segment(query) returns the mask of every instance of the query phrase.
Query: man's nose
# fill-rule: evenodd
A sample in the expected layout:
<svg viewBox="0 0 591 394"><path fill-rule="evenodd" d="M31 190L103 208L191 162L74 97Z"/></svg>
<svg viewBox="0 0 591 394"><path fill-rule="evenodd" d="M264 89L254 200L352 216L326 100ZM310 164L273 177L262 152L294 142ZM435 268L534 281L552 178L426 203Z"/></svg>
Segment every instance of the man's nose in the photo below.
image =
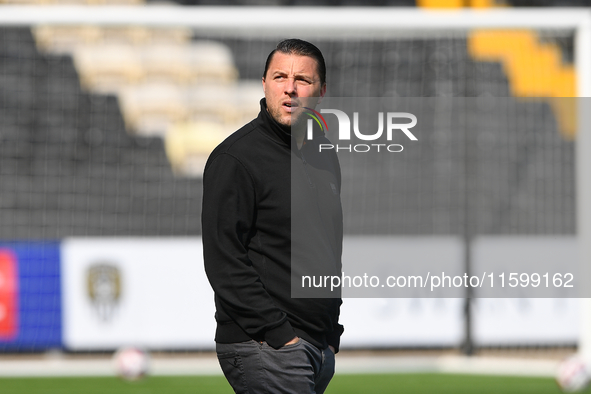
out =
<svg viewBox="0 0 591 394"><path fill-rule="evenodd" d="M291 94L295 93L296 89L295 80L291 78L288 78L284 87L287 94Z"/></svg>

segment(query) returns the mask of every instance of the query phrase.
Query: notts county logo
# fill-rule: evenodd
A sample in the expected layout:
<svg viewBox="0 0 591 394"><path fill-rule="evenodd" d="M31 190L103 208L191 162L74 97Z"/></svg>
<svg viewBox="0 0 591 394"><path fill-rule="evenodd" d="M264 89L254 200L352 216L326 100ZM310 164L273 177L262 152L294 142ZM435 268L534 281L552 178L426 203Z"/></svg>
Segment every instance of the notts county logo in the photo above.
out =
<svg viewBox="0 0 591 394"><path fill-rule="evenodd" d="M88 295L100 319L106 322L110 320L116 307L120 300L121 294L121 277L119 269L114 265L100 262L102 263L93 264L87 271L87 289Z"/></svg>

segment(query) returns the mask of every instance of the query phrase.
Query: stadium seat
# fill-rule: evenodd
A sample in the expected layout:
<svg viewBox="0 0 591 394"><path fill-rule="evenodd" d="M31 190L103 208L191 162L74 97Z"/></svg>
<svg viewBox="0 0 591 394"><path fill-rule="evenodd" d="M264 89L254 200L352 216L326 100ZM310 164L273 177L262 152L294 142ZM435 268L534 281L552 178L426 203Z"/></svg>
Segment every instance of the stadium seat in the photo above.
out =
<svg viewBox="0 0 591 394"><path fill-rule="evenodd" d="M43 52L49 52L57 54L70 54L78 48L95 44L101 39L101 29L95 26L88 25L82 26L61 26L47 25L43 26L34 27L32 31L36 41L38 49Z"/></svg>
<svg viewBox="0 0 591 394"><path fill-rule="evenodd" d="M115 44L124 45L142 45L149 41L151 36L149 28L140 26L104 26L100 28L100 43L104 45L111 45Z"/></svg>
<svg viewBox="0 0 591 394"><path fill-rule="evenodd" d="M229 48L223 44L211 41L194 41L189 48L188 54L192 68L194 81L199 83L208 82L224 82L229 83L234 81L238 78L238 73L234 65L232 54Z"/></svg>
<svg viewBox="0 0 591 394"><path fill-rule="evenodd" d="M122 89L119 95L119 100L127 129L131 132L140 135L149 136L164 135L171 123L183 121L187 115L187 111L183 95L177 86L169 84L151 83L128 87Z"/></svg>
<svg viewBox="0 0 591 394"><path fill-rule="evenodd" d="M235 97L234 102L235 110L238 111L236 123L241 123L243 124L255 118L260 110L260 100L265 96L262 88L262 84L260 80L240 80L237 84L235 90Z"/></svg>
<svg viewBox="0 0 591 394"><path fill-rule="evenodd" d="M0 0L0 4L22 5L42 5L47 3L47 1L45 0Z"/></svg>
<svg viewBox="0 0 591 394"><path fill-rule="evenodd" d="M145 4L145 0L0 0L0 4L4 3L11 4L22 4L65 5L140 5Z"/></svg>
<svg viewBox="0 0 591 394"><path fill-rule="evenodd" d="M93 5L94 4L101 5L143 5L145 4L145 0L88 0L91 1Z"/></svg>
<svg viewBox="0 0 591 394"><path fill-rule="evenodd" d="M189 119L195 121L206 121L224 123L228 124L233 122L237 119L237 114L234 107L235 95L234 87L226 85L206 84L189 86L185 91L186 98L189 111Z"/></svg>
<svg viewBox="0 0 591 394"><path fill-rule="evenodd" d="M180 84L186 84L191 82L193 78L193 68L190 62L190 58L188 55L187 46L177 45L158 44L156 45L146 45L138 49L145 79L151 81L168 81Z"/></svg>
<svg viewBox="0 0 591 394"><path fill-rule="evenodd" d="M191 29L179 27L155 27L148 29L148 33L147 42L151 44L187 44L191 41L192 35Z"/></svg>
<svg viewBox="0 0 591 394"><path fill-rule="evenodd" d="M143 76L140 58L131 46L119 45L97 45L81 48L77 48L74 52L74 61L77 69L80 75L81 85L84 89L105 93L115 94L120 89L122 85L127 85L139 82Z"/></svg>
<svg viewBox="0 0 591 394"><path fill-rule="evenodd" d="M157 45L161 44L172 45L185 45L190 43L191 35L191 30L186 28L151 27L135 26L120 27L118 26L101 27L101 42L105 44L113 44L146 45Z"/></svg>
<svg viewBox="0 0 591 394"><path fill-rule="evenodd" d="M207 159L212 150L230 134L233 130L219 123L211 122L185 122L172 125L168 131L165 138L165 149L173 170L175 174L184 176L201 177Z"/></svg>
<svg viewBox="0 0 591 394"><path fill-rule="evenodd" d="M198 180L174 177L165 153L162 139L129 135L126 130L117 98L80 90L79 79L70 56L57 56L50 53L39 53L31 29L26 27L2 27L0 31L0 90L4 93L0 102L0 173L5 191L2 200L0 236L5 239L59 239L66 236L112 235L177 235L198 234L200 230L199 219L201 185ZM166 225L154 219L160 215L167 218Z"/></svg>
<svg viewBox="0 0 591 394"><path fill-rule="evenodd" d="M228 125L244 123L249 121L256 117L260 109L259 102L263 95L261 82L257 80L245 80L231 85L209 84L197 84L186 88L185 93L189 110L189 118L196 121L210 121L223 123Z"/></svg>

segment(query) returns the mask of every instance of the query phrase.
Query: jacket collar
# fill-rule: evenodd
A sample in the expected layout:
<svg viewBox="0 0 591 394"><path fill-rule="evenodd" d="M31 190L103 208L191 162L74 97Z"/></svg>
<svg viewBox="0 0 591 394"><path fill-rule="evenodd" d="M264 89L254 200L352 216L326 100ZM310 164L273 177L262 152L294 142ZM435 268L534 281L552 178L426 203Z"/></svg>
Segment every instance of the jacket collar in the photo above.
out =
<svg viewBox="0 0 591 394"><path fill-rule="evenodd" d="M267 109L266 100L264 97L260 102L261 109L257 119L259 123L266 133L270 135L273 139L290 147L296 147L297 145L295 139L291 133L291 127L287 127L280 124L271 116ZM324 134L314 123L313 128L314 137L324 136Z"/></svg>
<svg viewBox="0 0 591 394"><path fill-rule="evenodd" d="M274 139L279 142L283 143L288 146L291 146L292 140L291 132L290 127L287 127L280 124L270 115L267 109L266 100L264 97L260 102L261 109L257 119L259 123L266 133Z"/></svg>

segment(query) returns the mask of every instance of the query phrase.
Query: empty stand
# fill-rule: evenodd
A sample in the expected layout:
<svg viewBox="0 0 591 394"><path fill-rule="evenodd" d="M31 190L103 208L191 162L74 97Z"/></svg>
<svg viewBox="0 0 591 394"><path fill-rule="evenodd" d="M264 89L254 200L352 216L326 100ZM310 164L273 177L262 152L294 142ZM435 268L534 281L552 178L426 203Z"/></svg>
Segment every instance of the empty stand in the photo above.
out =
<svg viewBox="0 0 591 394"><path fill-rule="evenodd" d="M165 235L198 234L201 185L198 175L208 149L227 134L257 114L259 99L263 96L260 81L266 56L277 41L269 39L195 37L190 46L209 45L224 58L231 57L233 70L213 86L206 77L174 88L175 92L153 94L164 106L181 99L186 107L185 116L175 112L184 104L170 105L173 122L152 128L152 132L170 131L165 139L130 136L151 113L146 109L129 122L125 97L93 93L83 88L71 57L38 52L29 29L5 28L0 31L0 123L0 175L1 179L0 218L3 238L55 238L70 235ZM449 110L450 126L419 137L420 144L398 156L392 166L368 156L363 160L342 154L345 229L348 234L460 234L467 219L478 234L571 234L575 232L573 143L560 134L546 102L507 98L502 119L482 109L466 115ZM513 88L501 62L492 59L477 61L469 54L467 37L436 38L400 38L396 40L315 40L327 59L328 95L336 97L449 97L510 96ZM465 198L471 201L467 218ZM113 39L109 45L122 44Z"/></svg>
<svg viewBox="0 0 591 394"><path fill-rule="evenodd" d="M344 153L339 155L343 169L343 200L345 216L345 232L351 234L462 234L466 220L476 234L572 234L575 230L574 195L574 147L572 142L562 137L546 103L507 98L504 118L493 117L484 111L475 113L466 119L459 112L449 111L449 119L455 119L449 128L421 136L418 149L404 151L390 167L370 155L362 159ZM436 39L405 38L389 41L383 40L313 41L323 52L327 62L327 95L335 97L511 97L511 86L501 62L492 60L478 61L468 53L468 41L465 37ZM226 39L225 43L233 50L240 75L244 78L260 78L268 51L276 44L275 40ZM470 199L470 217L466 217L465 197ZM470 181L470 191L466 194L465 183ZM518 123L529 127L517 128ZM467 129L470 134L458 133Z"/></svg>
<svg viewBox="0 0 591 394"><path fill-rule="evenodd" d="M171 124L191 119L202 119L205 113L223 123L237 123L254 112L244 105L238 111L231 109L249 91L248 84L235 84L238 75L230 49L220 43L207 40L190 41L190 30L173 28L153 29L138 27L51 27L46 26L34 29L39 48L46 52L72 54L79 75L82 88L87 91L118 96L128 131L142 135L164 135Z"/></svg>
<svg viewBox="0 0 591 394"><path fill-rule="evenodd" d="M117 99L113 96L92 94L80 89L79 79L70 57L39 54L29 29L1 28L0 33L0 91L7 93L0 95L0 220L0 236L4 239L54 239L69 236L112 235L186 235L199 233L200 195L200 180L174 177L160 138L137 138L127 134Z"/></svg>

